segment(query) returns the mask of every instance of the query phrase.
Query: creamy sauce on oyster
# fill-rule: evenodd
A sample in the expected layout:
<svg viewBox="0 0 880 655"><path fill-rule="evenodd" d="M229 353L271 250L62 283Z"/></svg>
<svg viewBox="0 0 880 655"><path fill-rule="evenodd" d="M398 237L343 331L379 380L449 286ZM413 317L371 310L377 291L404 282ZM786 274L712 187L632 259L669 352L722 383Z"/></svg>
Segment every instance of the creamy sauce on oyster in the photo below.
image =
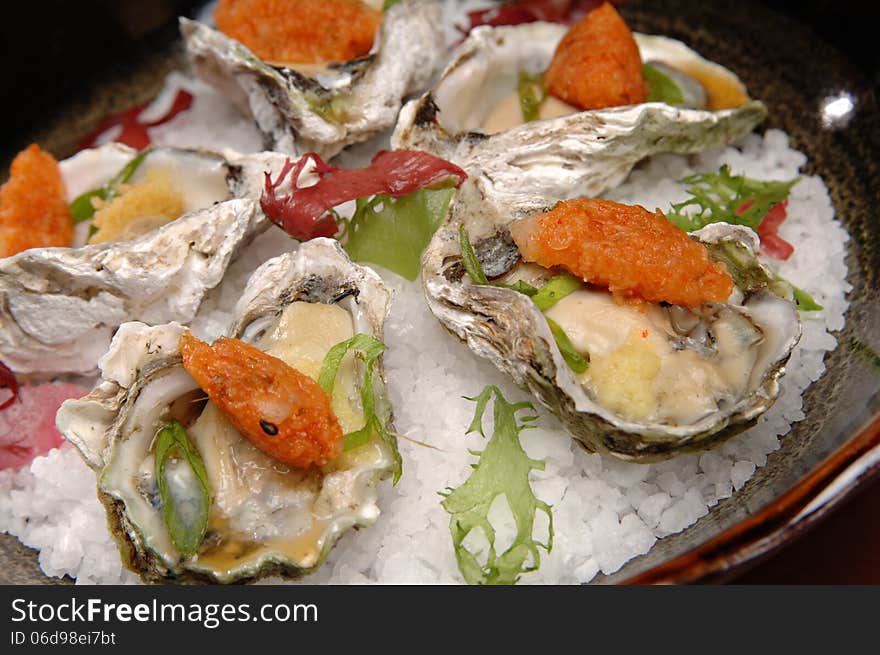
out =
<svg viewBox="0 0 880 655"><path fill-rule="evenodd" d="M616 303L606 291L583 289L566 296L546 311L546 315L560 325L577 351L590 358L590 366L578 379L600 404L627 419L635 421L653 421L675 425L692 424L724 405L735 403L747 392L762 336L750 321L730 308L722 308L711 324L711 348L688 344L677 334L668 311L659 305L636 306Z"/></svg>
<svg viewBox="0 0 880 655"><path fill-rule="evenodd" d="M496 104L481 125L482 129L488 134L495 134L523 124L524 120L520 103L518 91L513 91ZM568 104L549 94L539 108L539 119L549 119L576 113L580 110L575 106Z"/></svg>
<svg viewBox="0 0 880 655"><path fill-rule="evenodd" d="M708 108L713 111L736 108L749 102L749 97L743 84L734 76L717 65L695 61L676 63L676 68L697 80L705 88L708 98Z"/></svg>
<svg viewBox="0 0 880 655"><path fill-rule="evenodd" d="M372 443L343 454L322 469L297 470L273 460L245 439L212 403L208 402L199 418L187 430L203 458L211 485L213 500L206 538L194 567L211 569L221 576L266 558L282 558L304 568L317 565L329 535L343 513L356 511L359 503L359 472L384 456L378 444ZM354 335L351 315L339 306L316 303L296 302L287 306L273 326L268 329L257 346L316 380L327 351L336 344ZM340 366L331 404L344 433L359 429L365 420L359 404L358 373L355 358L349 352Z"/></svg>

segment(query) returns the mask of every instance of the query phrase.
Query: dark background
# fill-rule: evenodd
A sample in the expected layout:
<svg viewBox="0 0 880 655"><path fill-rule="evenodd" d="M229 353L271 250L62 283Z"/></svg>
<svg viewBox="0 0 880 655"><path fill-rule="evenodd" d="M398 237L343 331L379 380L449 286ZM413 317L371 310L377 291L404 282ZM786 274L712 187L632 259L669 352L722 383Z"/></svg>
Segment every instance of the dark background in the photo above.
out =
<svg viewBox="0 0 880 655"><path fill-rule="evenodd" d="M0 143L0 163L5 165L18 150L34 140L42 127L49 124L69 102L84 99L102 79L123 77L132 65L149 57L157 42L170 41L176 36L175 16L190 13L202 3L196 0L40 0L6 4L0 28L0 46L3 50L4 113ZM880 26L880 3L849 0L765 0L765 4L813 27L814 31L849 56L872 82L880 89L880 56L875 33Z"/></svg>
<svg viewBox="0 0 880 655"><path fill-rule="evenodd" d="M156 48L174 42L177 34L176 15L190 15L201 3L195 0L86 0L74 1L43 0L6 6L0 28L0 46L3 56L3 116L0 122L0 179L5 178L5 167L16 152L38 138L69 106L88 101L91 94L107 79L123 79L136 64L150 59ZM742 583L880 583L880 532L880 480L825 520L820 526L735 579ZM816 0L806 1L765 0L764 4L810 26L816 34L845 54L862 72L876 90L880 90L880 54L875 33L880 26L880 2Z"/></svg>

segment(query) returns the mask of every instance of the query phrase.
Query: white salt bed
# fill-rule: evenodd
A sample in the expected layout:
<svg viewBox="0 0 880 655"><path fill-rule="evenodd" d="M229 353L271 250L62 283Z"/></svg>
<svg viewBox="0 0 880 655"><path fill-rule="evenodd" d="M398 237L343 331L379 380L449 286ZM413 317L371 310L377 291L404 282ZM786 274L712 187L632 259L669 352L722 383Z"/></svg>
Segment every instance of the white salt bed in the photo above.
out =
<svg viewBox="0 0 880 655"><path fill-rule="evenodd" d="M683 456L659 464L637 465L582 451L551 416L541 410L537 428L522 433L522 443L530 457L545 460L545 470L531 473L536 497L552 505L555 531L553 551L541 554L540 570L522 576L522 583L585 583L599 573L611 574L635 556L648 552L656 540L685 529L744 486L795 422L804 418L801 403L802 390L822 375L824 354L837 346L833 332L842 329L850 285L846 282L845 247L848 235L835 220L827 190L819 177L804 177L793 189L781 235L796 247L789 262L767 261L781 275L814 296L826 309L802 315L804 332L782 381L783 395L754 428L710 452ZM304 580L309 583L461 583L439 491L464 482L475 459L467 449L481 450L485 443L478 434L464 435L475 407L462 396L476 396L488 383L498 385L509 400L529 399L487 361L480 360L440 325L427 308L420 285L382 271L395 296L385 335L389 347L385 359L390 395L394 406L405 473L397 486L380 486L381 516L372 528L345 533L322 568ZM118 552L107 530L105 514L96 497L94 475L67 444L21 470L0 472L0 528L40 551L40 565L49 576L71 575L80 583L133 582L136 577L122 569ZM737 146L692 157L661 155L644 162L610 198L662 209L687 197L677 179L696 171L716 172L724 162L736 173L764 179L787 179L798 175L805 156L789 147L785 133L771 129L765 136L749 135ZM182 77L169 79L194 93L197 120L181 115L152 134L159 142L258 150L253 129L224 99ZM219 335L248 276L265 259L296 247L294 242L272 227L245 249L222 283L207 298L191 327L205 339ZM514 520L502 502L492 512L493 527L509 542ZM537 520L537 539L546 535L546 523Z"/></svg>
<svg viewBox="0 0 880 655"><path fill-rule="evenodd" d="M95 474L84 462L71 444L66 444L31 462L30 467L0 472L0 530L17 536L25 545L40 551L39 564L46 575L60 577L67 575L76 577L79 584L119 584L136 582L139 578L123 567L115 544L108 530L105 510L97 499Z"/></svg>

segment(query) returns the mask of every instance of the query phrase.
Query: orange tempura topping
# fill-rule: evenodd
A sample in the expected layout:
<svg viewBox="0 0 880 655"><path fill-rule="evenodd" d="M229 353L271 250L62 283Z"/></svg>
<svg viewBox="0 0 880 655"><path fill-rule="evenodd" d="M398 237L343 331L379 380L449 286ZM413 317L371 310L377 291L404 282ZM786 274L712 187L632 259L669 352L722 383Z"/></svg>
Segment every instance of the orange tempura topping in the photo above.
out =
<svg viewBox="0 0 880 655"><path fill-rule="evenodd" d="M660 211L653 213L640 206L631 206L601 199L575 199L558 203L550 212L534 215L511 223L510 232L524 259L546 267L560 266L590 283L609 288L617 301L643 300L652 303L664 302L694 308L704 301L725 302L735 286L722 264L711 261L705 246L689 237L685 231L668 221Z"/></svg>
<svg viewBox="0 0 880 655"><path fill-rule="evenodd" d="M275 64L302 63L344 62L367 54L371 48L383 13L358 0L221 0L214 12L215 22L221 31L242 43L263 60Z"/></svg>
<svg viewBox="0 0 880 655"><path fill-rule="evenodd" d="M182 335L179 345L185 368L195 379L211 400L240 432L259 449L274 459L297 468L305 469L313 465L322 466L342 453L343 433L330 405L331 399L315 381L279 359L237 339L221 338L209 345L186 332Z"/></svg>
<svg viewBox="0 0 880 655"><path fill-rule="evenodd" d="M647 91L642 72L642 63L638 47L629 28L612 5L607 2L586 14L583 19L568 31L558 45L551 63L544 76L544 80L550 93L564 101L585 110L640 103L647 99Z"/></svg>
<svg viewBox="0 0 880 655"><path fill-rule="evenodd" d="M52 155L40 149L38 145L32 144L16 156L11 165L9 179L0 189L0 257L7 257L30 248L54 246L71 246L73 238L73 222L66 200L66 191L58 163Z"/></svg>

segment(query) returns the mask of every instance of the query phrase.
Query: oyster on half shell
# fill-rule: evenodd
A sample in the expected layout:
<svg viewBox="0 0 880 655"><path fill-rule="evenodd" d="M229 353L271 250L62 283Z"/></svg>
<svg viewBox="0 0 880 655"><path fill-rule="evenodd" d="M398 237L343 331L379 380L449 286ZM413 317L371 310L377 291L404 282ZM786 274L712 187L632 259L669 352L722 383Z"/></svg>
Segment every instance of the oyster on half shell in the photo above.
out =
<svg viewBox="0 0 880 655"><path fill-rule="evenodd" d="M726 303L703 303L698 309L650 304L646 311L614 302L609 292L584 286L542 312L529 296L501 285L521 281L539 288L554 272L522 261L508 229L513 221L553 207L553 201L493 202L483 197L490 182L471 177L460 189L446 218L422 257L422 281L430 308L444 326L462 339L477 354L492 361L561 419L568 431L588 449L639 461L649 461L711 446L752 425L775 401L784 367L800 335L800 321L788 286L780 282L757 261L758 237L748 228L717 223L691 235L708 246L710 257L724 263L734 281L735 289ZM462 264L459 232L463 226L487 276L498 284L473 285ZM566 363L547 320L551 317L569 337L574 349L591 360L585 372L577 373Z"/></svg>
<svg viewBox="0 0 880 655"><path fill-rule="evenodd" d="M716 95L719 106L736 105L719 110L686 108L655 102L585 111L570 107L554 117L513 126L494 133L483 125L496 106L516 92L519 71L538 74L547 68L567 26L540 22L514 26L477 28L465 39L432 89L402 109L392 139L393 147L425 150L453 162L468 171L478 169L498 186L496 193L508 192L559 199L597 195L620 184L639 160L662 151L684 154L726 145L750 132L767 114L762 102L748 99L744 86L733 73L707 60L683 44L665 37L634 34L644 61L663 62L688 73L689 77L708 81L710 108Z"/></svg>
<svg viewBox="0 0 880 655"><path fill-rule="evenodd" d="M242 44L208 25L181 18L180 27L190 62L196 74L233 100L253 117L269 148L294 155L312 151L327 160L350 144L361 142L393 125L406 96L421 90L431 78L444 52L440 4L433 0L401 0L385 11L372 49L366 56L347 62L329 65L322 73L301 72L292 67L272 65L261 60Z"/></svg>
<svg viewBox="0 0 880 655"><path fill-rule="evenodd" d="M84 399L66 402L57 414L57 426L98 474L99 495L126 564L148 581L242 582L271 575L297 577L319 566L337 539L349 528L370 525L378 518L377 483L396 469L395 445L374 434L368 442L344 452L321 468L295 469L270 458L239 433L204 393L182 365L178 342L185 329L178 322L152 327L137 322L121 325L107 354L101 360L102 382ZM236 307L227 335L249 342L316 379L327 349L359 332L380 339L391 296L376 273L351 262L336 241L319 238L303 244L298 251L269 260L254 273ZM156 435L172 418L180 421L204 463L211 497L207 533L194 555L185 558L176 549L164 521L154 453ZM349 353L342 361L334 389L332 407L345 433L360 427L364 420L359 386L363 383L362 362ZM391 413L381 368L373 380L378 418L390 429Z"/></svg>
<svg viewBox="0 0 880 655"><path fill-rule="evenodd" d="M17 373L93 373L99 357L105 352L118 325L131 319L158 324L173 320L187 322L193 318L205 294L222 280L227 267L243 246L269 225L258 203L265 171L278 172L286 157L272 152L245 155L159 147L148 154L134 177L152 169L169 170L184 197L183 208L188 213L132 239L70 248L34 248L0 260L0 358ZM60 163L70 196L101 186L137 153L120 144L111 144L88 150Z"/></svg>

